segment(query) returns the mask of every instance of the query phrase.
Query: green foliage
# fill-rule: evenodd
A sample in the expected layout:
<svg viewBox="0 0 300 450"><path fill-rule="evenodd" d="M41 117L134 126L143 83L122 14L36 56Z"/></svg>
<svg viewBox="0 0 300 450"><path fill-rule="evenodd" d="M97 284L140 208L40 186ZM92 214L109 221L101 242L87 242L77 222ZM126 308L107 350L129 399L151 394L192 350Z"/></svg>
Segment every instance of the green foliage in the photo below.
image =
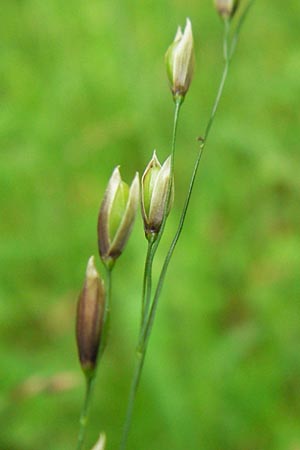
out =
<svg viewBox="0 0 300 450"><path fill-rule="evenodd" d="M177 145L175 201L159 253L163 258L163 250L175 229L198 145L196 139L203 132L216 91L222 67L222 28L212 2L142 2L125 0L121 2L72 0L47 2L11 0L2 4L0 33L2 46L0 188L1 215L0 242L1 417L0 450L74 450L85 383L77 359L74 334L75 308L89 255L97 253L96 223L99 205L113 167L120 163L124 179L131 180L136 170L143 171L155 147L163 161L170 152L173 103L165 75L164 54L178 24L184 25L186 16L192 19L196 54L195 76L182 108ZM129 444L130 450L220 450L296 450L300 445L300 300L299 125L299 1L292 0L288 3L268 0L256 3L243 30L213 130L203 158L185 228L169 270L137 400ZM147 245L140 217L124 254L114 270L110 341L100 366L91 413L87 445L93 445L102 429L107 432L108 450L118 447L134 360L134 349L139 325L142 270Z"/></svg>

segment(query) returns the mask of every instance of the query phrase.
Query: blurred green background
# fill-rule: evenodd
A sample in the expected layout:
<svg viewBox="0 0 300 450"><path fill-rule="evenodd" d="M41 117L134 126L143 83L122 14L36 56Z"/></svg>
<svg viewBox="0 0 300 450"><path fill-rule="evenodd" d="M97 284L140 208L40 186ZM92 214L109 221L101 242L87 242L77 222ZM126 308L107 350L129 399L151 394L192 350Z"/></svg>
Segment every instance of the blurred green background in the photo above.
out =
<svg viewBox="0 0 300 450"><path fill-rule="evenodd" d="M120 163L122 175L129 183L137 169L141 174L155 147L162 162L170 152L173 106L166 79L163 56L173 38L178 24L184 25L186 16L192 19L197 59L194 80L181 112L176 161L176 199L155 269L156 276L166 247L176 227L197 148L196 137L203 133L222 70L222 27L210 0L113 1L105 0L4 0L1 5L0 32L1 40L0 263L0 345L1 349L0 450L74 450L84 386L77 358L74 336L75 305L89 255L97 254L96 225L99 205L113 167ZM216 120L202 163L182 238L175 253L164 288L135 409L128 450L300 450L300 192L299 113L300 91L299 0L257 0L244 28ZM112 323L110 342L100 367L94 396L86 448L90 448L102 429L107 433L108 450L117 449L125 413L140 313L141 278L146 245L139 216L131 239L114 272Z"/></svg>

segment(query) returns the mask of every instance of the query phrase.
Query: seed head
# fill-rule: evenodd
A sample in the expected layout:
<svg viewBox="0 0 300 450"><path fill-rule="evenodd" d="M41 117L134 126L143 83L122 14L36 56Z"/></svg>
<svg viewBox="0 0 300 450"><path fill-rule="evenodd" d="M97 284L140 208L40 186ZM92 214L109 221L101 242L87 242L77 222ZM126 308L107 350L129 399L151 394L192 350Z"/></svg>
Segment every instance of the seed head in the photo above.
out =
<svg viewBox="0 0 300 450"><path fill-rule="evenodd" d="M216 9L220 16L224 19L231 19L234 15L237 9L239 4L239 0L214 0L215 5Z"/></svg>
<svg viewBox="0 0 300 450"><path fill-rule="evenodd" d="M142 209L142 213L144 224L145 234L148 239L157 235L162 224L166 206L169 182L170 182L171 159L169 156L162 167L157 158L155 150L152 157L152 158L146 168L142 177L142 193L141 197ZM174 191L172 185L171 196L167 209L167 214L170 211L173 200Z"/></svg>
<svg viewBox="0 0 300 450"><path fill-rule="evenodd" d="M192 79L194 67L194 50L192 28L190 20L186 19L186 26L183 33L179 26L173 42L166 52L165 58L167 69L167 73L174 99L182 98L183 99L189 88Z"/></svg>
<svg viewBox="0 0 300 450"><path fill-rule="evenodd" d="M100 257L107 266L111 267L122 252L131 232L139 202L139 177L137 172L130 187L126 183L122 181L119 169L117 166L113 172L108 184L100 210L98 220L98 244Z"/></svg>
<svg viewBox="0 0 300 450"><path fill-rule="evenodd" d="M78 352L81 365L84 372L88 375L93 374L97 361L98 351L100 342L105 305L105 293L103 283L94 265L94 257L92 256L89 260L87 265L86 274L84 285L78 300L77 309L76 334Z"/></svg>

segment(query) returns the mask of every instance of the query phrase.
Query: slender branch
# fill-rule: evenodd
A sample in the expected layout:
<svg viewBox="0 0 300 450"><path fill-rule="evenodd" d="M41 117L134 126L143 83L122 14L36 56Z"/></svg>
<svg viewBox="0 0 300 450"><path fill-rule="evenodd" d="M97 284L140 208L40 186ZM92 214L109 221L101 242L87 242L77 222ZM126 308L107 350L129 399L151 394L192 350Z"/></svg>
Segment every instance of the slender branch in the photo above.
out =
<svg viewBox="0 0 300 450"><path fill-rule="evenodd" d="M88 419L88 415L92 394L94 382L95 377L86 375L85 379L86 381L86 388L85 397L81 413L80 420L80 425L77 444L76 450L81 450L84 442L86 431Z"/></svg>
<svg viewBox="0 0 300 450"><path fill-rule="evenodd" d="M229 68L228 49L229 23L226 19L224 22L224 37L223 41L224 55L224 68L218 90L205 131L195 163L186 198L178 226L178 227L170 246L165 259L158 282L153 301L147 325L144 336L144 340L145 352L147 347L149 338L151 333L156 313L159 299L169 264L178 241L181 234L186 216L192 193L196 177L207 139L209 135L217 110L223 91Z"/></svg>
<svg viewBox="0 0 300 450"><path fill-rule="evenodd" d="M126 418L124 424L121 442L120 446L120 450L125 450L127 442L130 428L134 405L135 400L140 380L145 358L145 354L143 353L137 352L137 359L136 366L132 380L131 385L129 399L127 407Z"/></svg>
<svg viewBox="0 0 300 450"><path fill-rule="evenodd" d="M88 420L88 416L92 395L94 383L96 376L97 371L97 367L90 373L85 373L86 388L85 397L81 413L80 420L80 425L76 450L81 450L84 442ZM103 320L102 331L102 336L100 344L98 359L97 365L98 365L100 360L102 356L107 342L109 327L110 306L111 292L111 277L112 269L107 268L106 289L106 295L105 308Z"/></svg>
<svg viewBox="0 0 300 450"><path fill-rule="evenodd" d="M155 241L155 251L156 251L164 231L165 226L168 214L168 210L169 204L171 197L172 187L174 175L175 153L176 143L177 131L180 111L184 98L180 96L175 99L175 105L173 125L171 152L170 176L168 187L166 200L164 214L162 223L159 232Z"/></svg>
<svg viewBox="0 0 300 450"><path fill-rule="evenodd" d="M182 104L183 98L179 98L175 100L175 105L171 150L170 178L168 186L166 201L163 219L160 230L152 243L151 249L149 245L145 266L143 293L143 297L145 294L145 299L143 319L137 352L136 351L137 359L134 374L132 380L129 396L125 421L120 446L120 450L125 450L127 443L131 422L134 404L138 387L140 380L144 362L145 356L143 341L143 337L147 328L147 324L149 319L148 311L150 306L152 277L152 267L154 258L162 235L164 231L167 215L168 207L171 196L172 186L174 174L174 165L176 141L177 130L180 110Z"/></svg>
<svg viewBox="0 0 300 450"><path fill-rule="evenodd" d="M103 320L102 331L102 336L100 346L99 354L99 358L98 359L100 360L102 356L107 344L110 326L110 319L111 297L112 275L112 271L113 267L109 267L105 266L106 270L106 295L105 308Z"/></svg>
<svg viewBox="0 0 300 450"><path fill-rule="evenodd" d="M255 0L249 0L249 1L242 14L240 18L236 27L234 35L232 39L229 55L230 61L234 53L235 52L242 26Z"/></svg>
<svg viewBox="0 0 300 450"><path fill-rule="evenodd" d="M211 111L210 117L207 124L205 131L204 137L202 139L202 143L201 143L199 152L201 155L202 154L214 120L219 104L223 91L225 83L228 73L230 61L228 55L228 43L230 27L230 23L226 18L224 21L224 31L223 44L224 66L223 71L217 94ZM198 160L199 154L198 155L195 165L196 165Z"/></svg>
<svg viewBox="0 0 300 450"><path fill-rule="evenodd" d="M143 352L145 355L157 309L159 297L162 289L169 264L183 228L192 193L199 166L208 138L223 92L229 69L231 59L235 50L236 43L237 43L241 28L244 21L254 0L250 0L239 21L234 35L235 43L233 42L229 51L229 44L230 22L228 19L224 19L224 31L223 44L224 66L218 90L205 131L204 136L201 140L199 151L195 163L186 198L176 233L175 234L168 251L162 268L153 300L148 322L146 328L143 340L144 344Z"/></svg>
<svg viewBox="0 0 300 450"><path fill-rule="evenodd" d="M131 386L125 423L120 448L120 450L125 450L129 432L135 399L141 376L150 337L156 313L158 302L170 261L182 231L193 189L199 166L210 131L221 99L228 73L231 58L235 50L236 43L238 39L241 27L248 11L254 0L250 0L244 13L241 17L235 33L230 51L229 50L229 42L230 22L224 19L224 36L223 40L224 58L224 67L217 94L212 109L199 150L195 163L186 198L177 230L170 246L163 265L152 303L151 308L147 322L145 321L146 315L145 315L137 353L137 362ZM182 99L175 103L175 108L173 132L171 160L171 173L170 182L168 188L168 202L170 198L174 171L174 161L177 125ZM165 209L164 219L159 233L153 247L150 252L148 265L150 275L152 271L152 262L164 230L167 214L167 209ZM145 292L150 287L144 286ZM151 283L151 277L147 280Z"/></svg>
<svg viewBox="0 0 300 450"><path fill-rule="evenodd" d="M179 117L180 110L184 99L183 97L177 97L175 100L175 105L172 136L171 153L170 176L168 187L163 219L158 235L156 237L152 247L150 259L149 264L149 273L152 274L152 264L163 233L164 231L168 213L168 209L171 196L172 188L172 184L174 179L174 175L175 153L177 132ZM141 330L139 342L138 347L138 352L142 352L143 342L146 329L149 318L148 313L144 318ZM151 292L151 286L147 291ZM149 307L150 305L150 298L149 300ZM151 274L150 277L151 281Z"/></svg>
<svg viewBox="0 0 300 450"><path fill-rule="evenodd" d="M148 242L147 254L146 256L144 272L143 280L142 299L142 306L141 327L141 331L143 328L143 324L147 317L149 312L151 296L152 280L152 275L153 251L153 247L154 241L150 239Z"/></svg>

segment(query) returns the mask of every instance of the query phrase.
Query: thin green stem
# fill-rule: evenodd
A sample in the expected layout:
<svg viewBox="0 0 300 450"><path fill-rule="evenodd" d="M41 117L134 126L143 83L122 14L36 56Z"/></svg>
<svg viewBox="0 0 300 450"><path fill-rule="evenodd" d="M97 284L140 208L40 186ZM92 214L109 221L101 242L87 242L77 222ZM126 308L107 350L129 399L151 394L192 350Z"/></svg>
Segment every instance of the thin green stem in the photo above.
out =
<svg viewBox="0 0 300 450"><path fill-rule="evenodd" d="M149 278L151 281L152 267L153 261L158 247L163 233L164 231L168 213L168 208L172 193L172 186L174 179L174 171L175 157L176 141L179 116L180 111L184 98L180 96L175 99L175 105L172 136L171 151L170 177L168 186L167 195L164 212L163 219L158 235L156 237L151 250L149 265L148 269L150 274ZM143 342L146 329L149 317L148 318L148 314L144 316L138 347L138 352L142 352ZM151 287L147 290L151 293ZM149 299L149 307L150 305L150 297Z"/></svg>
<svg viewBox="0 0 300 450"><path fill-rule="evenodd" d="M143 298L145 298L143 319L137 352L136 351L137 359L130 390L125 421L120 446L120 450L125 450L127 443L132 417L134 404L140 380L146 353L144 351L143 339L149 318L148 317L148 311L150 306L152 278L152 268L155 255L164 230L168 212L168 207L171 196L174 173L174 164L175 156L176 140L179 116L180 109L183 101L183 97L179 97L175 101L174 119L173 126L171 150L170 178L168 186L167 195L163 219L160 230L152 243L151 248L148 245L148 249L145 266L143 290Z"/></svg>
<svg viewBox="0 0 300 450"><path fill-rule="evenodd" d="M148 245L148 251L145 265L143 289L143 299L146 291L146 299L147 309L145 315L143 307L143 315L141 329L139 336L138 353L142 351L142 344L148 320L151 297L152 285L152 269L153 261L165 227L168 213L168 207L172 193L172 185L174 177L174 166L175 158L176 140L179 117L180 109L183 102L183 97L177 97L175 101L175 105L172 136L171 153L170 175L165 206L162 223L158 233L151 242L151 250Z"/></svg>
<svg viewBox="0 0 300 450"><path fill-rule="evenodd" d="M230 26L230 21L224 20L224 37L223 41L224 55L224 67L216 98L212 108L211 114L206 127L205 131L195 163L186 198L177 230L170 246L163 265L152 303L150 313L148 319L144 324L137 354L137 363L132 381L125 424L121 441L120 450L125 450L132 417L134 402L139 384L147 350L149 338L151 333L160 295L170 261L182 231L193 189L199 166L203 153L222 95L229 68L231 58L235 49L236 43L233 41L230 51L228 46ZM168 192L168 199L170 199L174 170L174 160L176 137L177 125L180 108L182 102L182 98L180 102L176 102L173 131L171 161L171 176ZM154 256L163 232L166 220L167 212L165 210L164 220L151 254L152 258L149 268L150 272L152 271L152 264ZM247 10L241 18L236 31L234 38L237 42L239 35L240 29L247 13L254 0L250 0Z"/></svg>
<svg viewBox="0 0 300 450"><path fill-rule="evenodd" d="M144 352L146 352L156 313L159 299L169 264L183 228L193 189L199 166L207 140L222 96L226 79L228 74L229 64L230 62L228 56L228 41L230 28L230 24L228 20L224 20L224 36L223 40L224 58L224 66L218 90L205 131L195 163L186 198L179 222L177 230L171 243L162 267L157 286L154 296L151 309L144 336Z"/></svg>
<svg viewBox="0 0 300 450"><path fill-rule="evenodd" d="M180 110L184 99L184 97L180 96L175 99L175 105L173 125L171 152L170 176L168 187L166 202L165 204L163 220L158 234L155 241L154 250L154 255L156 251L161 239L165 226L167 218L168 212L169 203L171 198L173 179L174 179L174 172L175 156L176 142L178 125L179 117Z"/></svg>
<svg viewBox="0 0 300 450"><path fill-rule="evenodd" d="M137 357L136 366L132 380L127 408L126 416L123 429L122 437L120 445L120 450L124 450L126 447L131 423L134 405L135 400L139 384L144 363L145 355L144 353L137 352Z"/></svg>
<svg viewBox="0 0 300 450"><path fill-rule="evenodd" d="M181 234L184 224L192 193L199 166L210 131L214 121L215 117L223 92L229 69L231 59L234 53L242 25L254 0L250 0L240 19L236 29L231 47L229 48L229 43L230 23L228 19L224 19L223 55L224 53L224 66L218 90L205 131L203 138L201 138L201 142L198 154L195 163L186 198L179 222L177 230L171 243L162 267L157 286L152 303L151 309L144 336L144 355L146 352L148 342L152 329L157 309L159 299L169 264L176 246Z"/></svg>
<svg viewBox="0 0 300 450"><path fill-rule="evenodd" d="M102 338L101 340L99 354L99 358L100 360L106 347L110 326L110 313L111 295L112 275L112 271L113 267L111 267L105 266L106 270L106 295L105 308L103 320Z"/></svg>
<svg viewBox="0 0 300 450"><path fill-rule="evenodd" d="M217 109L218 108L223 91L225 83L228 73L230 62L228 55L228 43L230 27L230 23L227 18L224 21L224 33L223 44L224 66L223 71L221 79L217 93L211 112L205 131L204 137L202 139L202 144L201 142L199 153L202 155L206 142L216 115ZM199 154L196 160L195 165L196 167ZM190 181L192 182L193 175ZM201 155L200 158L201 160Z"/></svg>
<svg viewBox="0 0 300 450"><path fill-rule="evenodd" d="M149 312L151 296L152 282L152 271L153 253L153 249L154 241L150 239L148 242L147 254L146 256L144 272L143 280L142 299L142 307L141 326L141 330L143 329L143 325L147 317Z"/></svg>
<svg viewBox="0 0 300 450"><path fill-rule="evenodd" d="M86 381L86 386L85 397L81 413L80 420L80 425L76 450L81 450L84 442L86 431L88 419L88 415L92 394L94 382L95 377L86 375L85 379Z"/></svg>
<svg viewBox="0 0 300 450"><path fill-rule="evenodd" d="M92 373L85 373L86 387L85 397L80 417L80 425L76 450L81 450L84 442L88 420L88 416L92 395L94 383L96 377L97 369L97 365ZM112 268L107 268L106 289L106 295L105 308L103 320L102 338L101 339L98 358L98 365L101 358L105 348L107 342L109 327L110 306L111 292L111 276Z"/></svg>
<svg viewBox="0 0 300 450"><path fill-rule="evenodd" d="M230 48L229 57L230 61L235 51L243 24L255 0L249 0L249 1L244 10L240 18L236 27L235 32L233 36Z"/></svg>

